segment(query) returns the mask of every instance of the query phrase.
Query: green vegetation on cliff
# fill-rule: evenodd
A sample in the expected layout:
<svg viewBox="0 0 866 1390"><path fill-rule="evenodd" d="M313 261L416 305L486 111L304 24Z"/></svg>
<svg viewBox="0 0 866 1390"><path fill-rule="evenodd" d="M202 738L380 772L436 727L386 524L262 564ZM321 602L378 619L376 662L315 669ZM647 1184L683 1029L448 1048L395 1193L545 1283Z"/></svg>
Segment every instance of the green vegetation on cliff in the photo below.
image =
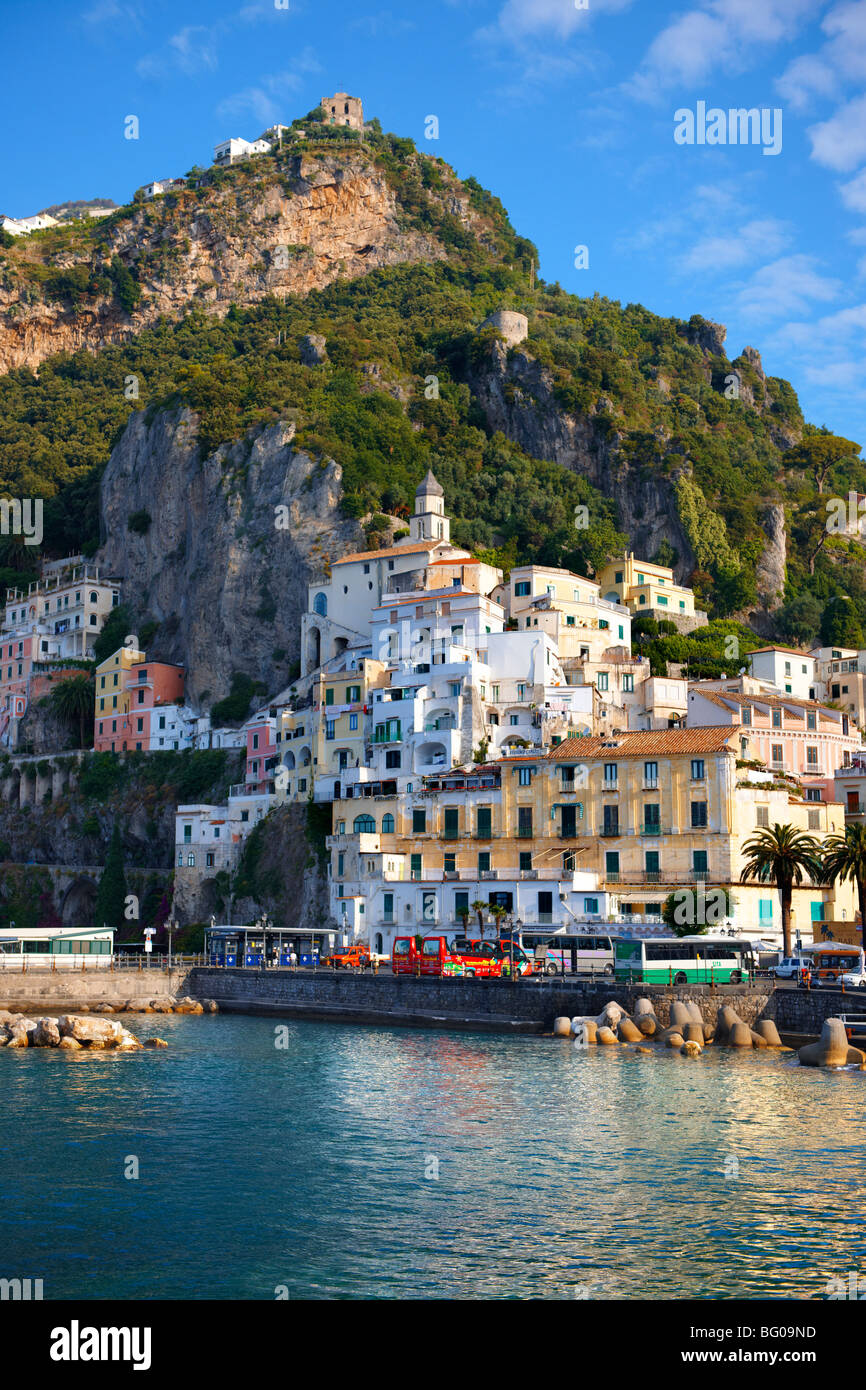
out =
<svg viewBox="0 0 866 1390"><path fill-rule="evenodd" d="M789 529L786 600L802 630L812 601L820 614L835 597L851 595L859 622L866 623L866 569L860 544L826 532L825 499L866 489L866 466L855 443L804 425L794 391L786 381L764 377L754 353L729 361L713 328L697 315L686 323L596 295L583 300L541 280L530 291L528 270L536 249L515 233L500 202L471 179L459 185L449 167L375 128L362 149L392 184L404 226L428 233L446 250L445 260L384 268L311 294L232 308L221 322L196 307L181 320L149 327L123 346L50 358L36 375L22 368L1 379L0 490L46 497L45 544L53 552L96 549L98 477L131 411L185 402L198 413L202 454L280 417L295 421L299 446L341 463L347 513L407 516L418 479L431 466L446 489L455 540L499 554L508 563L535 560L591 571L624 545L615 504L575 473L529 456L489 426L468 383L490 371L492 334L477 327L495 307L511 307L529 315L530 337L520 349L546 374L552 396L545 410L573 416L634 475L670 481L684 531L697 559L696 584L703 599L720 618L756 603L756 569L767 539L761 524L770 500L784 504ZM219 213L243 226L246 202L257 189L285 177L299 148L292 135L281 153L210 175L210 184L157 200L144 211L153 257L163 231L175 233L228 189L234 200ZM39 234L29 250L6 250L6 275L32 276L46 294L57 275L76 276L52 263L63 251L91 249L95 264L112 228L134 211L122 209L102 222ZM353 134L320 128L304 141L304 158L345 147L347 161L361 148ZM108 259L100 272L118 300L132 307L140 286L118 261ZM329 360L315 367L302 363L297 340L309 331L325 336ZM447 209L455 188L468 198L472 228ZM574 527L576 506L588 507L588 529ZM128 517L130 530L146 533L145 513ZM90 292L71 280L62 290L68 298ZM131 403L124 392L132 376L140 395ZM138 277L160 269L141 263Z"/></svg>

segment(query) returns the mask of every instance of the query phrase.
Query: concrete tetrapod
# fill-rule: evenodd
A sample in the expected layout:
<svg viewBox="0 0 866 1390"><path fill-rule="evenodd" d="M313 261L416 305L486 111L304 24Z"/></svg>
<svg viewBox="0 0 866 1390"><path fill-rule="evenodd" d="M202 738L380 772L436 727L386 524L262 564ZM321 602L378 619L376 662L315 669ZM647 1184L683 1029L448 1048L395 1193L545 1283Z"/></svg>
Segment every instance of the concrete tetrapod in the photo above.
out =
<svg viewBox="0 0 866 1390"><path fill-rule="evenodd" d="M726 1041L728 1046L736 1047L753 1048L753 1043L752 1033L749 1027L745 1023L738 1019L729 1030L727 1036Z"/></svg>
<svg viewBox="0 0 866 1390"><path fill-rule="evenodd" d="M619 1044L616 1035L610 1027L602 1026L597 1029L597 1043L604 1045L611 1045L618 1046Z"/></svg>
<svg viewBox="0 0 866 1390"><path fill-rule="evenodd" d="M678 1032L674 1030L667 1030L665 1038L665 1043L668 1048L681 1050L685 1042L683 1036Z"/></svg>
<svg viewBox="0 0 866 1390"><path fill-rule="evenodd" d="M640 1042L644 1036L640 1030L630 1018L624 1016L620 1021L617 1030L617 1035L621 1041L631 1043Z"/></svg>
<svg viewBox="0 0 866 1390"><path fill-rule="evenodd" d="M569 1018L560 1016L554 1020L553 1029L554 1036L570 1038L571 1034L571 1021Z"/></svg>
<svg viewBox="0 0 866 1390"><path fill-rule="evenodd" d="M594 1018L577 1016L571 1019L572 1036L578 1042L589 1045L597 1043L597 1025Z"/></svg>
<svg viewBox="0 0 866 1390"><path fill-rule="evenodd" d="M864 1063L864 1052L849 1045L842 1020L838 1018L829 1018L824 1020L821 1035L817 1042L805 1045L799 1049L800 1065L831 1067L842 1067L850 1063Z"/></svg>
<svg viewBox="0 0 866 1390"><path fill-rule="evenodd" d="M773 1048L781 1048L783 1045L774 1020L763 1019L756 1022L755 1031L763 1037L767 1046Z"/></svg>
<svg viewBox="0 0 866 1390"><path fill-rule="evenodd" d="M626 1016L626 1011L615 1001L612 1000L607 1003L602 1011L598 1016L596 1021L599 1027L607 1026L612 1029L616 1029L622 1017Z"/></svg>
<svg viewBox="0 0 866 1390"><path fill-rule="evenodd" d="M715 1032L715 1042L724 1043L728 1041L728 1035L735 1023L742 1022L734 1009L727 1005L721 1005L718 1010Z"/></svg>
<svg viewBox="0 0 866 1390"><path fill-rule="evenodd" d="M696 1057L702 1055L703 1048L700 1043L694 1040L686 1040L680 1050L681 1054L690 1057Z"/></svg>
<svg viewBox="0 0 866 1390"><path fill-rule="evenodd" d="M690 1022L694 1021L686 1004L684 1001L675 1000L671 1003L670 1012L670 1026L682 1031Z"/></svg>
<svg viewBox="0 0 866 1390"><path fill-rule="evenodd" d="M704 1036L703 1024L695 1021L690 1021L685 1027L683 1035L686 1042L693 1042L699 1045L703 1050Z"/></svg>

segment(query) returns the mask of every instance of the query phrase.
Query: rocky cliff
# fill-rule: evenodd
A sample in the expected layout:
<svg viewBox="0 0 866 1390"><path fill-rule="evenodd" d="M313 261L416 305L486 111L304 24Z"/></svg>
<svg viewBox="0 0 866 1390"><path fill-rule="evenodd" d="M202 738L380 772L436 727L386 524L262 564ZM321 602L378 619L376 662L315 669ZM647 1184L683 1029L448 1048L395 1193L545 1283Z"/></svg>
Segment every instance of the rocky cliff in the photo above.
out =
<svg viewBox="0 0 866 1390"><path fill-rule="evenodd" d="M73 242L61 231L14 247L0 277L0 373L22 366L35 368L49 355L122 342L162 318L178 318L194 305L221 316L234 304L254 304L269 296L302 293L385 266L444 258L446 250L435 235L412 226L388 177L371 153L359 149L339 155L290 155L281 162L261 158L218 174L214 183L129 208L84 231ZM117 257L135 276L141 298L130 314L109 293L76 292L74 303L64 302L65 277L80 267L93 272ZM485 225L454 178L438 200L440 207L483 240Z"/></svg>
<svg viewBox="0 0 866 1390"><path fill-rule="evenodd" d="M306 607L308 581L325 558L364 544L360 526L340 514L341 470L332 460L320 463L292 447L294 425L278 423L201 460L194 414L184 409L157 413L149 424L146 412L135 413L111 457L102 481L101 507L104 544L97 559L107 572L122 579L124 599L138 623L150 618L160 624L151 655L182 664L190 674L186 692L194 702L210 702L227 694L233 672L246 671L272 692L286 686L299 656L300 618ZM128 528L129 516L141 512L151 519L142 534Z"/></svg>

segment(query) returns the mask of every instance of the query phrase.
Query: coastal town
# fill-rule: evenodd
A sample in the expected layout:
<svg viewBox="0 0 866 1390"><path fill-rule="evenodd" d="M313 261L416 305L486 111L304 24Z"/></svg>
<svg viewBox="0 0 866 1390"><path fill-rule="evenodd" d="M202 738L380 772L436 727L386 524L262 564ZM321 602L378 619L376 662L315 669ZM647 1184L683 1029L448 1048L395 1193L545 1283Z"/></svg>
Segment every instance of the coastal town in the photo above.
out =
<svg viewBox="0 0 866 1390"><path fill-rule="evenodd" d="M664 903L698 887L724 905L709 921L718 932L782 952L785 944L778 892L772 881L742 881L749 839L759 830L788 825L821 845L864 819L866 758L861 739L866 701L866 650L759 646L718 680L692 679L678 667L654 676L632 627L661 620L691 632L707 621L671 569L624 553L591 578L554 567L518 565L507 574L452 542L444 490L429 470L417 489L407 536L385 547L339 556L310 585L300 633L301 674L236 727L216 725L185 698L183 668L149 658L133 635L95 667L94 750L112 755L220 747L243 750L245 774L223 804L180 804L176 813L173 917L178 923L200 920L207 883L236 871L249 835L276 806L321 802L329 807L327 923L297 922L291 939L310 964L337 948L363 947L375 958L390 959L395 938L409 934L497 934L502 927L544 936L651 938L669 935ZM94 639L121 598L121 586L81 556L47 564L28 592L8 590L0 644L0 738L12 754L27 707L90 658ZM829 940L859 946L861 937L855 882L812 880L808 875L792 889L791 930L798 948Z"/></svg>

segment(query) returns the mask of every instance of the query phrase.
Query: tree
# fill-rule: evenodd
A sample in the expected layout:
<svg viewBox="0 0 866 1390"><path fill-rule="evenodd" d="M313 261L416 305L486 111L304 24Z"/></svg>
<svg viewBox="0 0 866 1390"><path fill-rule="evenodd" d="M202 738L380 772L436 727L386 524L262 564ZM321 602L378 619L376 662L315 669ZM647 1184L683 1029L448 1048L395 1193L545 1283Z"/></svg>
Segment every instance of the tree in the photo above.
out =
<svg viewBox="0 0 866 1390"><path fill-rule="evenodd" d="M823 869L825 880L829 883L849 880L856 885L861 923L861 946L866 938L862 935L866 922L866 824L848 824L843 835L835 835L828 838L823 845Z"/></svg>
<svg viewBox="0 0 866 1390"><path fill-rule="evenodd" d="M709 927L718 926L725 918L733 916L735 900L732 894L724 887L708 890L682 890L669 894L662 904L662 919L676 937L681 937L706 934Z"/></svg>
<svg viewBox="0 0 866 1390"><path fill-rule="evenodd" d="M488 909L488 904L483 900L477 898L471 905L477 914L480 932L483 938L484 930L483 914Z"/></svg>
<svg viewBox="0 0 866 1390"><path fill-rule="evenodd" d="M830 599L824 609L821 620L821 641L824 646L840 646L858 648L864 646L864 633L853 601L848 595L840 595Z"/></svg>
<svg viewBox="0 0 866 1390"><path fill-rule="evenodd" d="M860 445L850 440L824 431L806 435L800 443L785 455L784 462L787 466L811 473L814 478L819 494L823 493L824 486L834 467L841 463L855 461L860 452Z"/></svg>
<svg viewBox="0 0 866 1390"><path fill-rule="evenodd" d="M490 911L495 920L496 930L497 937L499 934L502 919L507 915L507 909L501 904L498 903L491 906Z"/></svg>
<svg viewBox="0 0 866 1390"><path fill-rule="evenodd" d="M791 955L791 907L793 886L801 884L808 875L814 882L820 882L824 875L819 842L811 836L790 825L775 824L772 828L760 829L742 846L746 862L741 874L741 882L774 882L779 892L781 901L784 953L786 957Z"/></svg>
<svg viewBox="0 0 866 1390"><path fill-rule="evenodd" d="M777 611L775 618L777 629L781 637L790 641L804 643L811 643L819 633L822 611L820 602L810 591L804 591L793 598Z"/></svg>
<svg viewBox="0 0 866 1390"><path fill-rule="evenodd" d="M93 676L83 673L66 678L52 686L48 697L52 711L65 723L78 724L79 736L78 748L91 747L93 739L93 728L95 708L95 686ZM86 739L85 728L89 728L90 737Z"/></svg>
<svg viewBox="0 0 866 1390"><path fill-rule="evenodd" d="M127 886L125 878L123 849L119 826L115 823L103 870L98 887L94 912L94 921L97 926L105 925L116 930L121 929L127 920L124 914L127 895Z"/></svg>

